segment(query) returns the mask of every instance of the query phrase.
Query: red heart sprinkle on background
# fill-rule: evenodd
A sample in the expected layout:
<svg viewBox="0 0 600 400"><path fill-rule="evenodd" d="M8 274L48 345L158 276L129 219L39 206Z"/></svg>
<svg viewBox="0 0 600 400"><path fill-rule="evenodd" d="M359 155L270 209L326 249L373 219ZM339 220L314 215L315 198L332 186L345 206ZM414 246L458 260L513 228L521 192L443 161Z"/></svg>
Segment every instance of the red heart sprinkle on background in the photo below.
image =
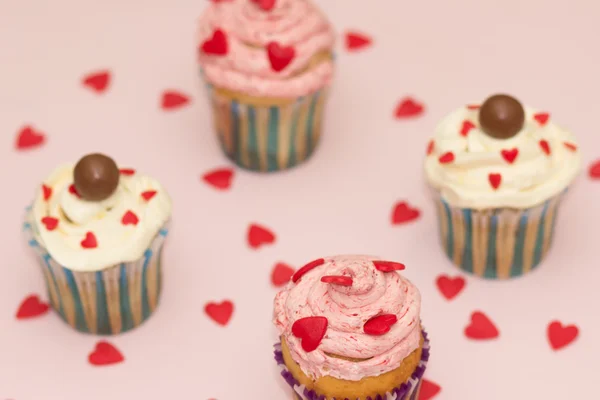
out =
<svg viewBox="0 0 600 400"><path fill-rule="evenodd" d="M427 146L427 149L426 154L429 155L433 152L435 145L435 144L434 140L430 140Z"/></svg>
<svg viewBox="0 0 600 400"><path fill-rule="evenodd" d="M539 114L535 114L533 117L539 124L543 126L548 122L550 115L547 113L537 113Z"/></svg>
<svg viewBox="0 0 600 400"><path fill-rule="evenodd" d="M436 284L440 292L447 300L451 300L461 293L466 284L465 278L460 277L456 277L452 278L446 275L440 275L436 280Z"/></svg>
<svg viewBox="0 0 600 400"><path fill-rule="evenodd" d="M161 107L165 110L171 110L180 108L185 105L189 103L189 97L179 92L175 91L166 91L162 94Z"/></svg>
<svg viewBox="0 0 600 400"><path fill-rule="evenodd" d="M97 247L98 245L97 240L95 236L92 232L87 232L85 237L81 242L81 246L86 249L92 249Z"/></svg>
<svg viewBox="0 0 600 400"><path fill-rule="evenodd" d="M388 272L404 270L405 269L405 265L401 263L389 261L375 260L374 259L373 263L376 269L379 271L387 273Z"/></svg>
<svg viewBox="0 0 600 400"><path fill-rule="evenodd" d="M512 164L515 160L518 155L519 152L517 148L514 148L510 149L505 149L501 151L501 154L504 159L505 160L509 163Z"/></svg>
<svg viewBox="0 0 600 400"><path fill-rule="evenodd" d="M48 304L41 302L37 295L30 295L23 300L20 305L18 309L16 314L16 318L20 320L32 318L40 316L46 314L50 308Z"/></svg>
<svg viewBox="0 0 600 400"><path fill-rule="evenodd" d="M363 329L366 334L377 336L382 335L388 332L391 328L397 321L396 315L392 314L384 314L382 315L376 316L370 319L364 324Z"/></svg>
<svg viewBox="0 0 600 400"><path fill-rule="evenodd" d="M89 363L95 366L103 366L116 364L124 361L124 357L120 351L116 347L109 343L105 341L99 341L96 345L94 351L89 354L88 359Z"/></svg>
<svg viewBox="0 0 600 400"><path fill-rule="evenodd" d="M476 126L476 125L470 121L468 120L464 120L466 121L463 121L460 132L461 136L466 137L470 131L471 130L477 127Z"/></svg>
<svg viewBox="0 0 600 400"><path fill-rule="evenodd" d="M365 34L354 31L349 31L345 33L345 46L348 51L354 51L364 49L370 47L372 44L372 38Z"/></svg>
<svg viewBox="0 0 600 400"><path fill-rule="evenodd" d="M435 383L427 380L423 378L421 385L419 399L417 400L429 400L431 399L435 396L441 391L441 387Z"/></svg>
<svg viewBox="0 0 600 400"><path fill-rule="evenodd" d="M393 225L397 225L413 221L419 218L420 214L420 210L418 208L410 206L409 202L403 201L396 203L393 209L391 218Z"/></svg>
<svg viewBox="0 0 600 400"><path fill-rule="evenodd" d="M252 2L256 4L264 11L269 11L273 9L276 3L276 0L251 0Z"/></svg>
<svg viewBox="0 0 600 400"><path fill-rule="evenodd" d="M82 84L86 87L98 93L104 92L107 88L109 84L111 79L111 73L107 70L103 70L101 71L97 71L93 73L86 75L82 80Z"/></svg>
<svg viewBox="0 0 600 400"><path fill-rule="evenodd" d="M494 324L484 313L479 311L474 311L471 316L471 320L470 324L466 327L464 332L467 338L475 340L485 340L494 339L499 337L499 332L497 328Z"/></svg>
<svg viewBox="0 0 600 400"><path fill-rule="evenodd" d="M59 221L57 218L51 217L46 216L41 219L42 225L43 223L48 231L52 231L57 228Z"/></svg>
<svg viewBox="0 0 600 400"><path fill-rule="evenodd" d="M410 97L406 97L400 101L395 110L395 117L398 119L403 119L420 116L424 111L424 106L420 103Z"/></svg>
<svg viewBox="0 0 600 400"><path fill-rule="evenodd" d="M466 105L467 109L472 110L478 110L480 107L481 106L476 104L472 104L470 105Z"/></svg>
<svg viewBox="0 0 600 400"><path fill-rule="evenodd" d="M498 188L501 184L502 178L501 174L495 173L490 173L488 176L489 182L493 189L498 189Z"/></svg>
<svg viewBox="0 0 600 400"><path fill-rule="evenodd" d="M121 221L123 225L137 225L139 221L139 219L135 213L130 210L128 210L123 216Z"/></svg>
<svg viewBox="0 0 600 400"><path fill-rule="evenodd" d="M130 176L134 175L136 171L135 170L135 169L128 168L124 168L119 170L121 175Z"/></svg>
<svg viewBox="0 0 600 400"><path fill-rule="evenodd" d="M24 127L18 132L15 143L15 148L18 150L25 150L37 148L45 144L46 139L45 134L39 131L36 131L33 127L28 125Z"/></svg>
<svg viewBox="0 0 600 400"><path fill-rule="evenodd" d="M157 193L157 191L153 190L149 190L151 191L146 191L142 193L141 192L141 196L144 200L148 201L152 199Z"/></svg>
<svg viewBox="0 0 600 400"><path fill-rule="evenodd" d="M256 224L250 224L247 234L247 239L248 243L251 248L256 249L264 245L274 243L276 238L275 234L267 228Z"/></svg>
<svg viewBox="0 0 600 400"><path fill-rule="evenodd" d="M201 51L209 55L218 56L222 56L228 54L228 41L226 33L220 29L216 29L211 37L203 42L201 46Z"/></svg>
<svg viewBox="0 0 600 400"><path fill-rule="evenodd" d="M563 143L565 147L572 151L577 151L577 145L567 142L565 142Z"/></svg>
<svg viewBox="0 0 600 400"><path fill-rule="evenodd" d="M453 162L455 159L455 157L453 153L451 152L446 152L439 157L439 162L443 164L445 164Z"/></svg>
<svg viewBox="0 0 600 400"><path fill-rule="evenodd" d="M230 300L226 300L220 303L209 302L205 306L204 311L213 321L222 326L226 326L230 321L234 311L234 305Z"/></svg>
<svg viewBox="0 0 600 400"><path fill-rule="evenodd" d="M52 193L52 188L47 186L44 184L42 185L43 199L47 201L51 197Z"/></svg>
<svg viewBox="0 0 600 400"><path fill-rule="evenodd" d="M319 316L314 317L308 317L297 320L292 326L292 334L301 340L303 350L307 352L312 352L318 347L326 333L328 324L327 318Z"/></svg>
<svg viewBox="0 0 600 400"><path fill-rule="evenodd" d="M229 168L222 168L214 170L205 173L201 178L208 184L212 186L217 189L224 190L228 190L231 186L231 182L234 175L233 169Z"/></svg>
<svg viewBox="0 0 600 400"><path fill-rule="evenodd" d="M299 269L292 277L292 280L295 284L299 279L300 281L301 277L313 269L324 264L325 262L324 258L319 258L308 263Z"/></svg>
<svg viewBox="0 0 600 400"><path fill-rule="evenodd" d="M348 276L324 276L321 278L321 282L340 286L352 286L353 282L353 281L352 277Z"/></svg>
<svg viewBox="0 0 600 400"><path fill-rule="evenodd" d="M283 286L289 282L294 273L294 269L286 264L280 262L275 265L272 271L271 276L271 282L275 287L279 287Z"/></svg>
<svg viewBox="0 0 600 400"><path fill-rule="evenodd" d="M575 341L579 334L579 330L577 326L573 325L564 325L559 321L553 321L548 325L547 332L548 339L552 348L555 350L558 350L563 348Z"/></svg>
<svg viewBox="0 0 600 400"><path fill-rule="evenodd" d="M74 184L71 184L68 189L69 193L70 193L79 198L81 197L76 188Z"/></svg>
<svg viewBox="0 0 600 400"><path fill-rule="evenodd" d="M599 179L600 177L600 160L598 160L591 164L588 170L588 175L589 173L590 178L595 179Z"/></svg>
<svg viewBox="0 0 600 400"><path fill-rule="evenodd" d="M550 147L549 143L545 140L543 140L543 139L539 141L539 144L542 150L546 155L550 155L551 153Z"/></svg>
<svg viewBox="0 0 600 400"><path fill-rule="evenodd" d="M279 72L286 68L292 61L295 56L295 51L294 47L290 46L282 46L276 42L270 42L267 46L267 52L268 56L271 66L274 71Z"/></svg>

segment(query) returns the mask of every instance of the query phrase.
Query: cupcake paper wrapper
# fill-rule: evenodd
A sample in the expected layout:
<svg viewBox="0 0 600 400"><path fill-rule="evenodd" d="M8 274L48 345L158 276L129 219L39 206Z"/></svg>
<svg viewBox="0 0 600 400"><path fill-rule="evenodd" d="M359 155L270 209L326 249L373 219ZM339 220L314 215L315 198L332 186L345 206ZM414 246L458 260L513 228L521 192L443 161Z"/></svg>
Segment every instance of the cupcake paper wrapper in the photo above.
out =
<svg viewBox="0 0 600 400"><path fill-rule="evenodd" d="M559 206L564 194L564 192L539 205L525 210L509 209L499 209L481 210L454 208L436 194L436 201L441 241L447 255L453 263L466 272L485 278L505 279L522 275L537 267L548 251L552 242L554 227Z"/></svg>
<svg viewBox="0 0 600 400"><path fill-rule="evenodd" d="M162 286L161 255L164 242L168 232L166 223L139 261L123 263L99 271L87 272L74 271L59 264L36 239L33 226L30 222L25 222L24 229L28 243L39 259L41 268L45 279L51 305L68 324L79 331L92 334L111 335L128 331L138 326L146 320L157 307Z"/></svg>
<svg viewBox="0 0 600 400"><path fill-rule="evenodd" d="M269 172L287 169L297 165L309 158L317 146L321 133L323 115L328 89L325 88L307 96L299 98L292 102L272 105L258 105L243 103L218 92L209 87L215 127L221 145L227 157L241 167L249 170Z"/></svg>
<svg viewBox="0 0 600 400"><path fill-rule="evenodd" d="M418 400L421 383L430 355L430 344L427 334L423 329L422 333L424 340L421 357L419 364L408 381L388 392L374 397L369 397L365 400ZM294 399L305 400L326 400L326 395L319 395L313 391L309 390L298 382L287 368L284 361L280 342L275 345L275 349L274 353L276 362L281 369L281 375L294 391ZM357 400L353 398L335 399L338 400Z"/></svg>

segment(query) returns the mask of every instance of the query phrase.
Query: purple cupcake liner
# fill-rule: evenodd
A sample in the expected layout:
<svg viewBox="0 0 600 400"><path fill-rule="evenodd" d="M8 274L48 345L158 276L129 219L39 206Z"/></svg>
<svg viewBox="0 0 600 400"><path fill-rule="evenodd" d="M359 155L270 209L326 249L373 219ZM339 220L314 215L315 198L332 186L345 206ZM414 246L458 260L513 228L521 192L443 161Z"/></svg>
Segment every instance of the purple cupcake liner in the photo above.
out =
<svg viewBox="0 0 600 400"><path fill-rule="evenodd" d="M384 394L379 394L374 397L369 397L365 400L417 400L421 383L430 355L430 345L427 333L422 329L424 341L420 362L408 381L388 392ZM274 358L281 370L281 375L292 389L296 398L303 400L325 400L326 396L317 394L313 390L309 390L295 379L285 365L282 352L281 344L280 342L274 345ZM346 399L333 399L336 400L358 400L356 399L344 398Z"/></svg>

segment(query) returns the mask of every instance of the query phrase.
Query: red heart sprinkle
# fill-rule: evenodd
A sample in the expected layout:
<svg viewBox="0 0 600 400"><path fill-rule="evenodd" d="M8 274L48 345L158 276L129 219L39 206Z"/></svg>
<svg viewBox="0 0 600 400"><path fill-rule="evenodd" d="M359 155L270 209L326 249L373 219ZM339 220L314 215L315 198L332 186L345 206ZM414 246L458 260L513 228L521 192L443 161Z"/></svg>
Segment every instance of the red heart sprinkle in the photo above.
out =
<svg viewBox="0 0 600 400"><path fill-rule="evenodd" d="M435 396L441 391L441 387L435 383L427 380L423 379L421 384L419 398L418 400L429 400L433 398Z"/></svg>
<svg viewBox="0 0 600 400"><path fill-rule="evenodd" d="M294 322L292 326L292 334L301 340L302 347L305 352L311 352L317 349L326 333L328 324L327 318L320 316L310 317L302 318Z"/></svg>
<svg viewBox="0 0 600 400"><path fill-rule="evenodd" d="M296 283L304 275L315 268L324 264L325 262L324 258L319 258L319 259L311 261L302 267L297 271L295 273L292 277L292 282Z"/></svg>
<svg viewBox="0 0 600 400"><path fill-rule="evenodd" d="M331 284L342 286L352 286L353 282L353 281L352 277L346 276L324 276L321 278L321 282Z"/></svg>
<svg viewBox="0 0 600 400"><path fill-rule="evenodd" d="M139 221L139 219L136 214L129 210L123 215L123 216L121 221L123 225L137 225Z"/></svg>
<svg viewBox="0 0 600 400"><path fill-rule="evenodd" d="M90 74L86 76L82 79L82 84L87 87L98 93L101 93L105 91L109 85L111 76L109 71L104 70L102 71L98 71Z"/></svg>
<svg viewBox="0 0 600 400"><path fill-rule="evenodd" d="M92 249L97 247L98 245L97 240L95 236L92 232L87 232L85 238L80 242L82 247L86 249Z"/></svg>
<svg viewBox="0 0 600 400"><path fill-rule="evenodd" d="M548 326L547 331L548 339L553 350L559 350L565 347L573 342L577 338L579 334L579 330L577 326L573 325L564 325L559 321L552 321Z"/></svg>
<svg viewBox="0 0 600 400"><path fill-rule="evenodd" d="M220 29L216 29L213 33L211 37L203 42L201 46L201 51L209 55L218 56L222 56L228 54L228 41L226 33Z"/></svg>
<svg viewBox="0 0 600 400"><path fill-rule="evenodd" d="M396 204L393 209L392 214L392 224L397 225L412 221L418 219L420 215L420 210L415 207L411 207L407 201L401 201Z"/></svg>
<svg viewBox="0 0 600 400"><path fill-rule="evenodd" d="M565 142L563 143L566 148L572 151L577 151L577 145L567 142Z"/></svg>
<svg viewBox="0 0 600 400"><path fill-rule="evenodd" d="M477 127L476 126L476 125L470 121L468 120L464 120L461 127L460 134L464 137L466 137L470 131L471 130Z"/></svg>
<svg viewBox="0 0 600 400"><path fill-rule="evenodd" d="M189 103L189 97L181 93L174 91L165 91L162 95L161 105L162 109L166 110L170 110L179 108Z"/></svg>
<svg viewBox="0 0 600 400"><path fill-rule="evenodd" d="M149 190L151 191L146 191L142 193L141 192L141 196L144 200L148 201L152 199L157 193L157 191L153 190Z"/></svg>
<svg viewBox="0 0 600 400"><path fill-rule="evenodd" d="M127 176L131 176L135 174L135 169L125 168L124 169L120 169L120 174Z"/></svg>
<svg viewBox="0 0 600 400"><path fill-rule="evenodd" d="M20 320L25 319L37 317L46 314L50 308L48 304L41 302L37 295L30 295L23 300L20 305L18 309L16 314L16 318Z"/></svg>
<svg viewBox="0 0 600 400"><path fill-rule="evenodd" d="M515 160L518 155L519 152L517 148L514 148L510 149L505 149L501 151L501 155L508 163L512 164Z"/></svg>
<svg viewBox="0 0 600 400"><path fill-rule="evenodd" d="M499 185L500 186L502 179L502 178L501 174L497 173L490 173L488 176L489 182L493 189L498 189Z"/></svg>
<svg viewBox="0 0 600 400"><path fill-rule="evenodd" d="M57 228L59 221L57 218L47 216L42 218L41 221L45 226L48 231L52 231Z"/></svg>
<svg viewBox="0 0 600 400"><path fill-rule="evenodd" d="M44 184L42 185L43 197L45 201L49 200L52 194L52 188L47 186Z"/></svg>
<svg viewBox="0 0 600 400"><path fill-rule="evenodd" d="M124 361L124 357L120 351L115 347L111 344L105 341L99 341L96 346L93 352L89 354L88 359L89 363L95 366L102 366L115 364L120 363Z"/></svg>
<svg viewBox="0 0 600 400"><path fill-rule="evenodd" d="M291 278L294 273L294 269L284 263L277 263L274 267L271 276L271 282L275 287L279 287L283 286L289 282Z"/></svg>
<svg viewBox="0 0 600 400"><path fill-rule="evenodd" d="M23 150L36 148L42 146L45 142L46 137L44 133L37 131L31 126L26 126L21 129L17 135L15 143L15 148L18 150Z"/></svg>
<svg viewBox="0 0 600 400"><path fill-rule="evenodd" d="M435 144L434 140L430 140L427 147L427 155L431 155L434 150Z"/></svg>
<svg viewBox="0 0 600 400"><path fill-rule="evenodd" d="M348 51L353 51L362 49L370 47L372 44L372 38L362 33L357 32L353 31L350 31L345 33L345 46Z"/></svg>
<svg viewBox="0 0 600 400"><path fill-rule="evenodd" d="M538 113L533 116L533 118L542 126L543 126L548 122L550 115L547 113Z"/></svg>
<svg viewBox="0 0 600 400"><path fill-rule="evenodd" d="M76 188L74 184L71 184L68 189L69 193L70 193L79 198L81 198L80 194L78 193Z"/></svg>
<svg viewBox="0 0 600 400"><path fill-rule="evenodd" d="M590 178L595 179L596 179L600 178L600 159L592 164L591 164L588 171Z"/></svg>
<svg viewBox="0 0 600 400"><path fill-rule="evenodd" d="M276 42L270 42L267 46L267 50L268 56L271 66L274 71L279 72L286 68L292 61L295 56L295 50L293 46L282 46Z"/></svg>
<svg viewBox="0 0 600 400"><path fill-rule="evenodd" d="M539 144L542 150L546 155L550 155L551 152L549 143L545 140L544 141L543 139L539 141Z"/></svg>
<svg viewBox="0 0 600 400"><path fill-rule="evenodd" d="M258 6L264 11L269 11L273 9L276 3L276 0L250 0Z"/></svg>
<svg viewBox="0 0 600 400"><path fill-rule="evenodd" d="M374 260L373 263L376 269L382 272L386 273L388 272L404 270L405 268L405 264L390 261Z"/></svg>
<svg viewBox="0 0 600 400"><path fill-rule="evenodd" d="M471 320L470 324L466 327L464 332L467 338L475 340L486 340L493 339L499 337L499 331L491 320L483 313L479 311L474 311L471 316Z"/></svg>
<svg viewBox="0 0 600 400"><path fill-rule="evenodd" d="M229 168L221 168L206 173L201 177L206 183L212 186L217 189L224 190L228 190L231 186L231 182L234 175L233 169Z"/></svg>
<svg viewBox="0 0 600 400"><path fill-rule="evenodd" d="M395 117L398 119L402 119L420 116L424 111L424 106L420 103L410 97L406 97L400 101L395 110Z"/></svg>
<svg viewBox="0 0 600 400"><path fill-rule="evenodd" d="M461 292L465 286L466 282L464 278L460 277L456 277L452 278L446 275L440 275L436 280L436 284L438 288L441 293L447 300L451 300L457 296Z"/></svg>
<svg viewBox="0 0 600 400"><path fill-rule="evenodd" d="M445 153L439 157L439 162L443 164L450 163L454 161L455 159L453 152L447 152Z"/></svg>
<svg viewBox="0 0 600 400"><path fill-rule="evenodd" d="M226 326L229 322L233 314L234 309L234 305L230 300L225 300L224 302L218 303L211 302L206 304L204 310L205 312L213 321L222 326Z"/></svg>
<svg viewBox="0 0 600 400"><path fill-rule="evenodd" d="M480 105L472 104L470 105L466 105L467 109L472 110L478 110L480 107Z"/></svg>
<svg viewBox="0 0 600 400"><path fill-rule="evenodd" d="M392 325L394 325L397 321L396 315L392 314L384 314L382 315L376 316L368 320L364 325L363 329L366 334L373 335L377 336L382 335L390 331Z"/></svg>
<svg viewBox="0 0 600 400"><path fill-rule="evenodd" d="M251 224L247 232L247 240L250 247L256 249L264 245L274 243L276 238L273 232L267 228L260 226L256 224Z"/></svg>

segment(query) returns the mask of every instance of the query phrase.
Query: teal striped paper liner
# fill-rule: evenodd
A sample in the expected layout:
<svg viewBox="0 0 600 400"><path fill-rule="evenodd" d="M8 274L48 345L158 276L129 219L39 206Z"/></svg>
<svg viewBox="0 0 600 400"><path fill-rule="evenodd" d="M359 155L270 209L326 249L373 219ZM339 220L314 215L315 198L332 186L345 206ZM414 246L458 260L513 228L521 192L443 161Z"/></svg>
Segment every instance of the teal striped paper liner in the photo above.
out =
<svg viewBox="0 0 600 400"><path fill-rule="evenodd" d="M36 238L35 225L28 216L23 227L27 242L38 258L46 285L51 306L68 325L81 332L102 335L113 335L125 332L135 328L149 318L158 306L162 285L162 267L161 258L163 246L168 232L168 223L163 226L140 260L120 264L97 271L87 272L75 271L58 264Z"/></svg>

